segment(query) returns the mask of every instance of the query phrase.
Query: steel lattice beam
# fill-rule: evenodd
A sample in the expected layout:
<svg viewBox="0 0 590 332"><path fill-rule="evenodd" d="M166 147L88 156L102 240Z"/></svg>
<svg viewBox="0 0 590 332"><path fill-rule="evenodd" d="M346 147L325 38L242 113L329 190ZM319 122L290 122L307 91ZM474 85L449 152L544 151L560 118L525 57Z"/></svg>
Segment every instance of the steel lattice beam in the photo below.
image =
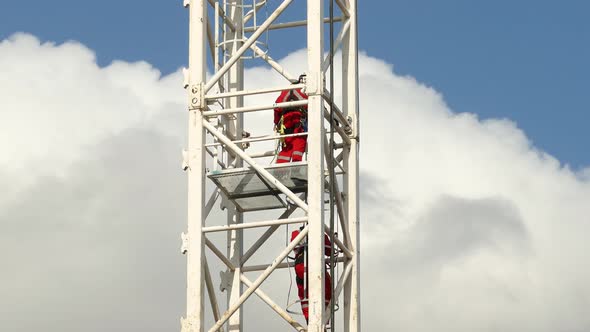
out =
<svg viewBox="0 0 590 332"><path fill-rule="evenodd" d="M342 268L342 274L332 276L335 283L332 301L343 301L341 331L360 332L360 325L358 157L359 144L358 91L358 57L356 0L333 0L340 13L330 19L325 17L325 1L309 0L301 2L283 0L259 25L257 12L269 3L263 0L183 0L189 10L189 67L185 72L184 86L188 91L188 146L184 154L183 168L188 173L188 231L183 236L183 252L187 254L187 299L186 316L181 320L183 332L225 331L242 332L245 318L241 309L248 297L255 294L296 331L324 332L327 324L335 319L326 305L324 295L325 252L324 235L334 231L324 221L326 206L334 207L343 239L335 238L333 244L339 251L334 263ZM272 151L246 153L245 146L281 138L275 135L244 136L243 114L281 107L296 107L308 105L309 132L281 136L286 137L309 136L306 166L307 191L305 196L294 193L256 160L273 155ZM244 53L249 50L291 83L296 80L287 67L275 60L257 43L261 36L271 30L295 28L307 26L307 82L249 90L244 89ZM229 168L240 168L247 165L292 203L277 219L244 221L244 216L228 198L229 192L207 189L207 167L224 171ZM293 263L283 261L305 238L308 257L308 294L310 318L307 328L278 305L272 294L262 291L261 285L277 269L293 267ZM244 105L244 97L278 92L302 87L309 96L308 100L276 104ZM260 249L279 229L294 223L306 223L299 235L276 256ZM343 67L329 70L341 70L342 102L338 104L331 99L333 95L326 86L326 74L335 51L340 49ZM306 6L304 21L276 22L288 6ZM324 52L327 47L323 32L326 24L337 24L341 27L331 48L332 56ZM223 289L227 292L227 302L220 301L214 283L220 263L226 269ZM227 224L207 224L220 197L222 209L226 209ZM245 252L243 233L262 226L267 228ZM330 184L335 190L334 201L325 202L326 177L329 172L336 175ZM205 297L209 297L213 326L206 327L204 310ZM255 253L268 259L268 263L257 265L245 265ZM208 236L219 232L227 234L225 244L214 243ZM213 60L212 76L207 80L207 51ZM205 250L220 259L212 265L207 262ZM330 132L328 126L332 127L337 141L329 143ZM260 273L252 282L244 273ZM298 210L303 216L290 217ZM219 88L217 92L210 91L215 85ZM328 167L330 158L336 162Z"/></svg>

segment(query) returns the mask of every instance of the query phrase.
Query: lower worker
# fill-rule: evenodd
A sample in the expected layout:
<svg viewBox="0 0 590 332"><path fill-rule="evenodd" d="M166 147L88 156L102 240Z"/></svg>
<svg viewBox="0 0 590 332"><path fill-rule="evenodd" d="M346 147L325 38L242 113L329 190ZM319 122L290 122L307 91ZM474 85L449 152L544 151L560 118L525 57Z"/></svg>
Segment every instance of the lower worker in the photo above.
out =
<svg viewBox="0 0 590 332"><path fill-rule="evenodd" d="M307 246L307 242L304 238L294 250L295 256L295 263L294 268L296 276L296 282L298 290L298 297L299 297L303 314L307 323L309 322L309 316L308 289L306 288L307 280L307 268L305 258ZM331 277L326 266L324 273L324 294L326 307L329 305L332 294L331 290L332 282ZM325 234L324 241L324 252L327 261L331 255L331 243L327 234ZM296 230L294 230L291 235L291 242L300 234L300 232L303 228L303 226Z"/></svg>

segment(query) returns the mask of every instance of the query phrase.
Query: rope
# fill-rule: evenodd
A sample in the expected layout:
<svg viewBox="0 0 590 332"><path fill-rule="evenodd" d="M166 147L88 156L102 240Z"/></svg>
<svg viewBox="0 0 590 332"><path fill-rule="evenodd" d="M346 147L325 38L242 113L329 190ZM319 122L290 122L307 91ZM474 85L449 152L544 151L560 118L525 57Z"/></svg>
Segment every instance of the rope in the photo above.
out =
<svg viewBox="0 0 590 332"><path fill-rule="evenodd" d="M292 287L293 281L291 268L288 268L289 272L289 276L290 280L287 298L286 307L287 308L289 308L292 304L288 303L290 302L290 298ZM287 223L286 228L286 246L290 245L289 244L289 226ZM287 256L287 262L289 262L291 258L292 257Z"/></svg>
<svg viewBox="0 0 590 332"><path fill-rule="evenodd" d="M275 153L272 159L269 164L270 165L272 165L274 162L276 158L278 158L279 151L281 150L281 144L282 144L280 140L277 140L277 144L275 149Z"/></svg>

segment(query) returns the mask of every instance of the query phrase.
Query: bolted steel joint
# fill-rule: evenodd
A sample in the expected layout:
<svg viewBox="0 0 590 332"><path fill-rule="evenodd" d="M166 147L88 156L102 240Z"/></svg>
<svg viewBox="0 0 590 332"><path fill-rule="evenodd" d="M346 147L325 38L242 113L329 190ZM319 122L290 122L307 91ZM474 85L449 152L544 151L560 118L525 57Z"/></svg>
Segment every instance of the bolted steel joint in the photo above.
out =
<svg viewBox="0 0 590 332"><path fill-rule="evenodd" d="M182 240L181 248L181 252L182 254L186 254L188 251L188 242L189 244L188 238L188 234L184 233L181 233L181 242Z"/></svg>
<svg viewBox="0 0 590 332"><path fill-rule="evenodd" d="M183 171L187 171L190 167L189 166L188 155L188 151L184 150L182 152L182 169Z"/></svg>
<svg viewBox="0 0 590 332"><path fill-rule="evenodd" d="M201 83L200 84L196 84L190 85L189 90L189 103L190 107L188 107L192 110L196 109L205 110L206 106L205 98L204 93L204 85L205 84Z"/></svg>
<svg viewBox="0 0 590 332"><path fill-rule="evenodd" d="M183 88L186 89L188 88L190 79L189 78L189 72L187 68L182 68L183 82Z"/></svg>
<svg viewBox="0 0 590 332"><path fill-rule="evenodd" d="M221 279L219 287L220 291L224 292L226 290L231 290L232 286L233 272L228 269L224 272L225 271L220 271L220 279Z"/></svg>
<svg viewBox="0 0 590 332"><path fill-rule="evenodd" d="M353 116L347 116L346 118L348 123L347 124L344 128L344 129L346 133L350 138L354 139L358 139L358 124Z"/></svg>
<svg viewBox="0 0 590 332"><path fill-rule="evenodd" d="M305 84L306 84L305 91L306 95L318 95L322 94L325 84L325 78L323 72L319 72L317 73L313 72L311 73L307 73Z"/></svg>

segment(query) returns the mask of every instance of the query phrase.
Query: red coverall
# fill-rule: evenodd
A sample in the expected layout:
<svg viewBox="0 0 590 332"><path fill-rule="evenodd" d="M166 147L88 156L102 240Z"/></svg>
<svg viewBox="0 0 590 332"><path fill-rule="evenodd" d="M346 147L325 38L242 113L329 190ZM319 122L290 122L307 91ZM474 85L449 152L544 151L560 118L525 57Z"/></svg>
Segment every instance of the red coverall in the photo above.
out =
<svg viewBox="0 0 590 332"><path fill-rule="evenodd" d="M286 134L301 133L307 131L303 126L302 121L306 121L307 105L286 108L278 107L274 109L274 123L279 133ZM289 137L284 138L284 142L277 158L277 163L284 163L292 161L301 161L306 148L306 143L307 135L303 136ZM308 96L299 89L283 90L275 103L279 103L291 101L307 100Z"/></svg>
<svg viewBox="0 0 590 332"><path fill-rule="evenodd" d="M304 240L294 249L295 255L295 265L294 267L296 275L296 282L298 290L298 297L300 298L302 311L307 323L309 318L308 309L308 298L307 289L305 289L306 266L305 265L305 256L306 246L301 244L306 240ZM331 277L326 268L325 273L325 283L324 287L326 307L328 305L332 295L331 290ZM325 234L325 255L329 257L331 253L331 243L327 234ZM291 242L300 234L300 230L294 230L291 235Z"/></svg>

